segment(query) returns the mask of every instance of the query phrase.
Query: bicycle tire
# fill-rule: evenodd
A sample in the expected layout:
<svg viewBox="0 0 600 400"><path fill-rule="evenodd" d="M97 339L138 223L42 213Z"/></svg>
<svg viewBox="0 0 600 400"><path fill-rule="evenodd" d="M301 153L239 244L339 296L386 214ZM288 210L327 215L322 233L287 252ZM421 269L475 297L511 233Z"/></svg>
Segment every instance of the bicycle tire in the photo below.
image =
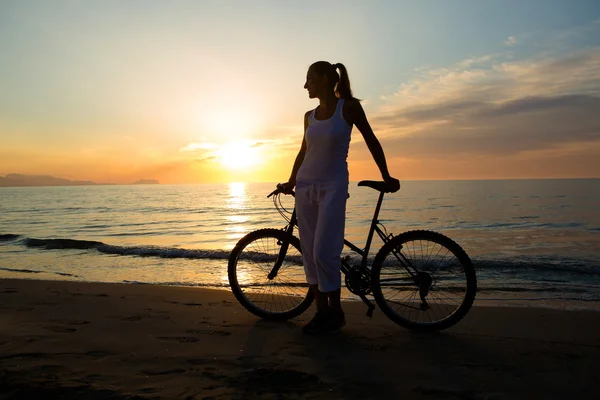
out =
<svg viewBox="0 0 600 400"><path fill-rule="evenodd" d="M283 230L269 229L262 229L251 232L239 240L230 255L228 263L228 279L233 293L239 302L251 313L264 319L279 320L285 320L293 318L301 314L309 308L313 300L313 295L306 281L302 263L300 242L298 238L292 236L286 256L277 276L270 281L267 276L277 258L281 244L285 241L287 235Z"/></svg>
<svg viewBox="0 0 600 400"><path fill-rule="evenodd" d="M437 232L418 230L403 233L384 245L377 254L374 261L371 274L373 294L378 305L385 315L398 324L408 329L426 331L436 331L446 329L456 324L468 313L475 299L477 287L476 274L470 259L464 250L453 240ZM412 267L430 277L433 282L426 296L426 305L424 308L419 293L419 287L406 271L402 272L401 261L394 255L393 250L400 251ZM386 288L396 288L399 293L408 294L412 291L413 295L405 296L402 302L394 301L387 291L382 289L382 275ZM455 304L448 305L437 303L456 293ZM458 284L464 279L465 286L463 292ZM456 275L446 272L455 266ZM420 257L417 253L425 251L424 257ZM394 309L393 304L399 304L399 309ZM443 256L441 260L437 257L441 252ZM389 255L394 256L387 262Z"/></svg>

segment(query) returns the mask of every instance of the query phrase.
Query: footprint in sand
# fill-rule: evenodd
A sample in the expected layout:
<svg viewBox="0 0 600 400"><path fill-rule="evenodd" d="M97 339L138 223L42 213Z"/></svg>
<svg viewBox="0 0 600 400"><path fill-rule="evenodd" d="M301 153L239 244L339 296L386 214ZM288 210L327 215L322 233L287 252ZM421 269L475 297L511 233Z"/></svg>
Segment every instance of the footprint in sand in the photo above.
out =
<svg viewBox="0 0 600 400"><path fill-rule="evenodd" d="M144 394L151 394L156 393L156 389L149 387L148 388L144 388L137 390L137 393Z"/></svg>
<svg viewBox="0 0 600 400"><path fill-rule="evenodd" d="M413 391L424 395L429 396L440 398L447 398L451 397L462 398L473 398L475 397L473 392L466 390L449 390L440 388L428 387L424 387L420 385L413 389Z"/></svg>
<svg viewBox="0 0 600 400"><path fill-rule="evenodd" d="M197 358L195 359L190 359L186 360L186 362L192 365L203 365L208 364L214 362L214 360L212 359Z"/></svg>
<svg viewBox="0 0 600 400"><path fill-rule="evenodd" d="M140 371L140 374L146 376L157 376L162 375L179 374L184 373L187 371L183 369L154 369L152 370L144 370Z"/></svg>
<svg viewBox="0 0 600 400"><path fill-rule="evenodd" d="M131 322L135 322L139 321L143 319L152 319L167 320L171 318L170 316L164 315L157 315L142 314L138 315L135 315L127 317L114 316L109 318L116 319L118 319L122 321Z"/></svg>
<svg viewBox="0 0 600 400"><path fill-rule="evenodd" d="M200 334L214 336L227 336L231 335L231 332L223 331L219 330L199 329L189 329L191 330L186 330L186 333L191 334Z"/></svg>
<svg viewBox="0 0 600 400"><path fill-rule="evenodd" d="M35 368L36 369L42 372L49 373L54 373L54 374L66 371L68 370L67 368L61 365L58 365L52 364L50 365L41 365Z"/></svg>
<svg viewBox="0 0 600 400"><path fill-rule="evenodd" d="M144 317L140 316L132 316L128 317L120 318L121 321L134 322L139 321Z"/></svg>
<svg viewBox="0 0 600 400"><path fill-rule="evenodd" d="M233 305L233 303L225 300L220 301L222 302L211 302L207 304L210 306L217 306L232 307Z"/></svg>
<svg viewBox="0 0 600 400"><path fill-rule="evenodd" d="M190 302L169 301L168 301L165 301L166 303L173 304L183 305L188 306L192 306L192 307L196 306L200 306L204 305L202 303Z"/></svg>
<svg viewBox="0 0 600 400"><path fill-rule="evenodd" d="M2 356L0 356L0 360L17 359L42 359L47 357L50 355L47 353L32 352L28 353L19 353Z"/></svg>
<svg viewBox="0 0 600 400"><path fill-rule="evenodd" d="M34 307L35 306L41 305L39 306L49 306L54 307L52 306L56 306L60 303L53 302L41 301L38 301L33 303Z"/></svg>
<svg viewBox="0 0 600 400"><path fill-rule="evenodd" d="M89 324L89 321L83 320L75 320L57 319L52 319L51 321L55 323L59 323L69 325L82 325Z"/></svg>
<svg viewBox="0 0 600 400"><path fill-rule="evenodd" d="M230 384L237 387L253 390L265 390L263 389L282 391L303 391L309 388L316 389L324 387L324 384L318 376L298 370L288 369L258 367L260 368L254 368L230 379Z"/></svg>
<svg viewBox="0 0 600 400"><path fill-rule="evenodd" d="M46 338L43 336L31 336L25 341L28 343L34 343L42 340Z"/></svg>
<svg viewBox="0 0 600 400"><path fill-rule="evenodd" d="M55 332L60 333L72 333L77 331L76 329L72 328L63 327L59 326L47 326L42 328L44 328L44 329Z"/></svg>
<svg viewBox="0 0 600 400"><path fill-rule="evenodd" d="M89 351L83 354L86 356L98 359L113 355L115 354L110 352L99 350L92 350L94 351Z"/></svg>
<svg viewBox="0 0 600 400"><path fill-rule="evenodd" d="M173 336L161 336L163 337L158 337L158 340L163 341L173 342L184 343L192 343L197 342L200 340L198 339L193 337Z"/></svg>

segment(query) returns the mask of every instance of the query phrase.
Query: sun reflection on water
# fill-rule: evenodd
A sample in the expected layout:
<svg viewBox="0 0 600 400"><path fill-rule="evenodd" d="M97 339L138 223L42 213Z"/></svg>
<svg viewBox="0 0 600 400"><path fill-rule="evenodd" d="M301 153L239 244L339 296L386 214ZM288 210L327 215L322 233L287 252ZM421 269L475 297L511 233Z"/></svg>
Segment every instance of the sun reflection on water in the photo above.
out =
<svg viewBox="0 0 600 400"><path fill-rule="evenodd" d="M229 232L226 236L227 239L238 239L245 235L246 234L248 230L246 226L240 225L235 225L233 226L229 226L224 229L228 232Z"/></svg>
<svg viewBox="0 0 600 400"><path fill-rule="evenodd" d="M227 207L230 211L230 214L225 217L226 221L225 232L226 230L228 235L224 236L228 239L239 239L245 235L249 230L249 228L246 224L250 219L248 215L242 215L242 211L248 207L248 198L246 192L246 184L242 182L229 183L229 196L227 200Z"/></svg>
<svg viewBox="0 0 600 400"><path fill-rule="evenodd" d="M237 223L238 224L244 223L249 221L249 216L243 215L228 215L230 216L226 216L228 223L235 224Z"/></svg>
<svg viewBox="0 0 600 400"><path fill-rule="evenodd" d="M243 209L247 207L246 183L240 182L233 182L229 184L229 196L227 200L227 207L231 209Z"/></svg>

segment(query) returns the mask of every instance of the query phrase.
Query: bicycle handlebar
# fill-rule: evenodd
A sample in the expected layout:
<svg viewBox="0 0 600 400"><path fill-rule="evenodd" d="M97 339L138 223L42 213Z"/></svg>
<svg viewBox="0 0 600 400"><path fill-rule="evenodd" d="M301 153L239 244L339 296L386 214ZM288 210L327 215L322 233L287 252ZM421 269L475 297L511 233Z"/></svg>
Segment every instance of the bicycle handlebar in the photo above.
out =
<svg viewBox="0 0 600 400"><path fill-rule="evenodd" d="M378 181L366 180L358 182L358 186L366 186L383 193L395 193L400 189L401 185L399 180L393 179L391 184L384 181ZM277 185L277 189L270 193L267 197L268 198L281 193L289 194L295 197L295 193L293 190L289 192L284 191L284 187L281 183Z"/></svg>

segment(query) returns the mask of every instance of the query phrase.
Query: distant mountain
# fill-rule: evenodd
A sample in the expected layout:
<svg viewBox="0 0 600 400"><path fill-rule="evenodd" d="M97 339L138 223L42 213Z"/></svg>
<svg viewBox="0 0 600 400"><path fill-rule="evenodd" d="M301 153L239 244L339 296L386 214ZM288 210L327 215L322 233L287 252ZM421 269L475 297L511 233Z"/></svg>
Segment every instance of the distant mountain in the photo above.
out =
<svg viewBox="0 0 600 400"><path fill-rule="evenodd" d="M45 175L33 175L9 174L4 177L0 177L0 187L17 186L74 186L97 185L97 183L90 181L76 181Z"/></svg>
<svg viewBox="0 0 600 400"><path fill-rule="evenodd" d="M141 179L139 180L132 183L134 184L159 184L159 181L155 179Z"/></svg>

